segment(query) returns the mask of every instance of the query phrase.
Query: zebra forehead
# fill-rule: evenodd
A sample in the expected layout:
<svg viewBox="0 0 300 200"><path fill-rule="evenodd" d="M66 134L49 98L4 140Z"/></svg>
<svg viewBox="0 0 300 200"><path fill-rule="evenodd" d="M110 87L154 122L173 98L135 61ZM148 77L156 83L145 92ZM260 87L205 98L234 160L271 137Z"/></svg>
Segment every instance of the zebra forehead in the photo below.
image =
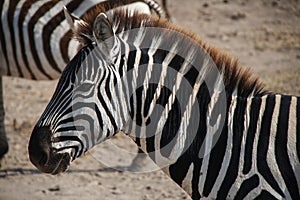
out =
<svg viewBox="0 0 300 200"><path fill-rule="evenodd" d="M182 35L198 46L198 45L208 53L223 76L224 84L227 92L231 94L236 90L238 95L247 97L254 95L262 95L267 92L263 90L263 86L257 77L252 74L248 68L242 68L239 63L238 60L233 58L226 53L221 51L218 49L209 45L193 33L175 25L166 20L144 14L140 14L136 12L129 11L126 9L111 10L114 5L110 4L99 6L86 14L82 19L86 22L85 26L79 26L77 30L74 34L74 36L80 38L80 35L93 35L93 25L95 20L99 13L107 13L110 9L108 16L109 20L116 34L129 30L142 27L156 27L171 30L170 32L174 32L181 33L168 38L168 43L175 44L177 41L182 39ZM190 47L177 47L179 48L187 48L183 51L192 51ZM198 56L196 55L191 55L188 53L191 57Z"/></svg>

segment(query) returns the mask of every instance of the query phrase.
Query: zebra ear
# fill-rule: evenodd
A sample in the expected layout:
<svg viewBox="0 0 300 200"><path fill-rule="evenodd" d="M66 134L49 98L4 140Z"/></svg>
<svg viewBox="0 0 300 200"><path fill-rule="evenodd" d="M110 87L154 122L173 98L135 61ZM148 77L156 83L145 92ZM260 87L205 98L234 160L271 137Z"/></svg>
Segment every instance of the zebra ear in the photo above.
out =
<svg viewBox="0 0 300 200"><path fill-rule="evenodd" d="M112 27L107 17L104 13L100 13L96 18L94 23L93 32L94 36L96 40L97 45L104 49L103 50L110 52L110 50L114 47L115 39L114 37L115 35L113 31Z"/></svg>
<svg viewBox="0 0 300 200"><path fill-rule="evenodd" d="M76 16L71 14L68 9L64 6L63 8L64 10L64 14L66 18L67 22L71 28L73 30L71 31L76 31L77 26L80 24L85 24L85 22L81 19L77 17Z"/></svg>
<svg viewBox="0 0 300 200"><path fill-rule="evenodd" d="M89 44L93 42L93 37L88 28L89 27L87 23L83 20L73 15L69 12L65 6L64 7L64 14L69 25L73 33L73 38L74 38L83 46L87 44Z"/></svg>

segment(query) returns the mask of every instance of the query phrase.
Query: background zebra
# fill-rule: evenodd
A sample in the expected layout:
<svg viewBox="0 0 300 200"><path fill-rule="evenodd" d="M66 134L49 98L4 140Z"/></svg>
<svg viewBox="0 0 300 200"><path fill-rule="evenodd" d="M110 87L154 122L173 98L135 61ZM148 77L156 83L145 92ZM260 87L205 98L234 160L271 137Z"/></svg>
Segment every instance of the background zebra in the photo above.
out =
<svg viewBox="0 0 300 200"><path fill-rule="evenodd" d="M69 26L64 17L63 6L65 6L78 17L84 17L96 7L101 5L105 6L109 9L126 5L130 5L130 9L138 9L142 12L151 14L149 9L153 9L159 16L164 17L167 15L155 0L114 0L110 1L98 0L87 0L83 1L75 0L57 0L53 1L47 0L38 1L34 0L29 0L25 1L21 0L5 0L0 2L0 11L1 15L0 28L0 98L0 159L8 150L8 145L5 133L4 120L3 94L2 87L2 76L12 76L36 80L50 80L57 79L60 75L63 69L69 61L75 54L80 46L78 42L71 39L71 31Z"/></svg>
<svg viewBox="0 0 300 200"><path fill-rule="evenodd" d="M300 149L299 145L300 101L299 97L287 96L264 92L258 80L252 77L249 71L241 69L236 61L210 47L190 33L166 23L144 16L129 17L126 12L108 13L109 19L102 13L97 18L93 28L95 16L91 16L83 28L78 30L77 36L84 35L89 37L81 38L85 46L68 65L62 76L52 99L34 129L29 144L30 159L41 171L55 174L66 170L70 162L96 144L114 135L117 131L122 130L129 134L150 156L157 164L167 164L163 170L178 184L182 187L196 200L202 197L219 198L274 198L299 199L299 167ZM135 32L125 30L132 28L146 26L168 29L165 35L142 27ZM143 128L154 122L148 121L153 119L156 126L155 133ZM185 93L188 88L182 86L185 78L192 87L191 93ZM124 80L127 72L132 70L134 79ZM157 104L163 105L162 113L155 113ZM155 64L160 64L159 76L155 76ZM221 74L211 72L214 62ZM179 47L185 51L185 56L178 55ZM213 62L203 53L203 47L211 57ZM149 84L152 78L158 78L156 84ZM225 115L219 115L219 110L224 109L225 104ZM175 87L165 88L168 81ZM175 78L171 76L173 70L177 71ZM139 80L146 83L136 87ZM211 83L214 87L212 91L208 90ZM182 105L177 101L186 98ZM193 65L194 61L201 63L201 65ZM165 51L166 44L171 51ZM147 43L149 48L142 48ZM189 134L196 130L196 135ZM92 44L94 39L98 45Z"/></svg>

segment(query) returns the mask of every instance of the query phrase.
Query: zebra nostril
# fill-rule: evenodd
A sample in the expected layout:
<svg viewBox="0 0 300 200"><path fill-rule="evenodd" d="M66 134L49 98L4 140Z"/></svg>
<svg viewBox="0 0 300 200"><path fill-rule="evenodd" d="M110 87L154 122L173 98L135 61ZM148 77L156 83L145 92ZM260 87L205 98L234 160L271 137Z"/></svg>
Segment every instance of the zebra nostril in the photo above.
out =
<svg viewBox="0 0 300 200"><path fill-rule="evenodd" d="M44 166L47 162L48 160L48 156L47 152L42 152L41 155L41 159L40 157L39 164L40 166Z"/></svg>
<svg viewBox="0 0 300 200"><path fill-rule="evenodd" d="M44 167L48 161L49 160L50 148L49 149L50 137L51 132L49 128L50 127L35 127L32 133L29 143L28 149L29 153L29 157L32 163L39 168Z"/></svg>

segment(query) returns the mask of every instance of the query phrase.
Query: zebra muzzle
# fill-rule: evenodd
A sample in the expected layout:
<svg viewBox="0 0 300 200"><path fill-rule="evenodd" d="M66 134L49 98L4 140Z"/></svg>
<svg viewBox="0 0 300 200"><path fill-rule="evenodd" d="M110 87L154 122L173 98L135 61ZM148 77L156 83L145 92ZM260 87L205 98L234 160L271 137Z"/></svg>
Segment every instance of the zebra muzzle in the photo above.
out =
<svg viewBox="0 0 300 200"><path fill-rule="evenodd" d="M41 171L45 173L57 174L66 171L70 164L71 156L67 153L57 153L55 149L51 148L51 132L49 127L35 127L33 131L29 142L29 146L28 148L30 161Z"/></svg>

